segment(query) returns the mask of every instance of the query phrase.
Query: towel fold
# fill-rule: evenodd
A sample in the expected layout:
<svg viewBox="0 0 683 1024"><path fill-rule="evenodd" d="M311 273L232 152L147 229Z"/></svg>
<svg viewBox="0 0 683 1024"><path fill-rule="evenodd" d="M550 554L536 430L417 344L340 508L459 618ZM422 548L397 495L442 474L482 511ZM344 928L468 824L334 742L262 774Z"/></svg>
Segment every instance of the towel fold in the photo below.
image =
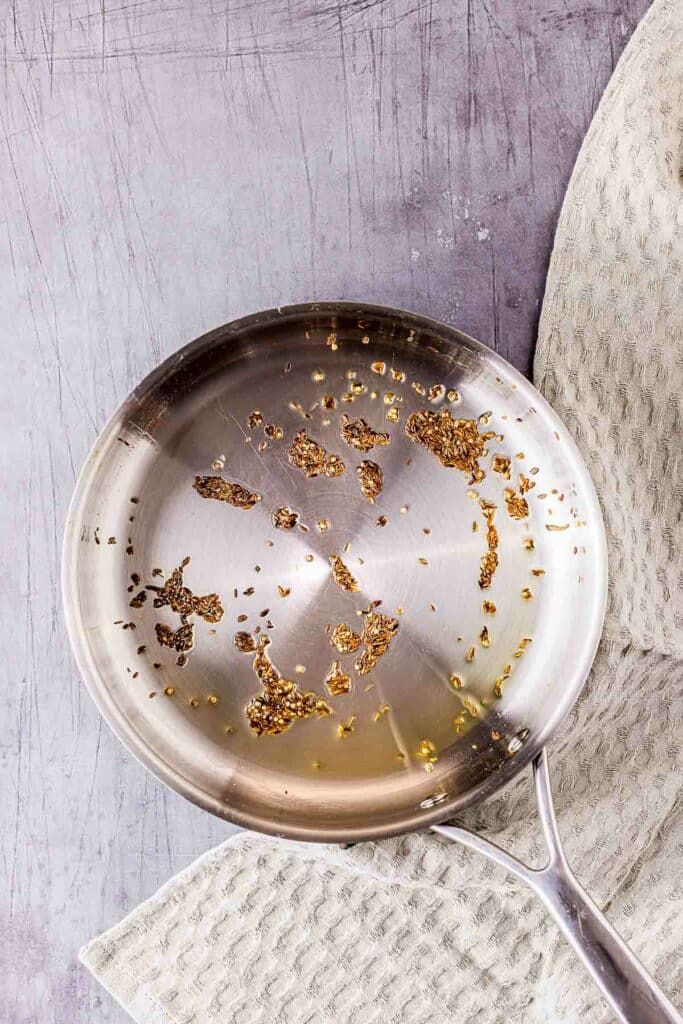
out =
<svg viewBox="0 0 683 1024"><path fill-rule="evenodd" d="M535 363L535 382L571 430L591 470L604 510L610 551L610 600L603 640L589 682L551 747L551 765L560 829L575 873L675 1002L682 996L683 841L680 736L683 681L683 611L681 578L683 333L683 7L679 0L656 0L631 40L611 80L579 156L560 217L548 278ZM386 1024L607 1022L611 1016L549 918L524 886L482 858L435 836L416 835L348 848L303 845L241 833L195 862L117 925L81 950L83 961L139 1024ZM507 789L460 819L532 863L543 856L529 780L520 778Z"/></svg>

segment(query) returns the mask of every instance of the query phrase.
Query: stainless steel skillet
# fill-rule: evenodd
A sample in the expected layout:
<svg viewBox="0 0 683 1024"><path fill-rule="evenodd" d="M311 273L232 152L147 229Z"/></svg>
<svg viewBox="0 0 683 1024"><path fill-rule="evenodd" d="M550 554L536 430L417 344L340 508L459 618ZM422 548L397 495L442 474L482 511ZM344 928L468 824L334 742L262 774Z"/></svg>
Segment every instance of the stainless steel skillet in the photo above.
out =
<svg viewBox="0 0 683 1024"><path fill-rule="evenodd" d="M563 857L552 809L545 746L585 682L600 636L606 595L606 553L601 514L589 475L566 429L536 390L499 356L452 328L407 312L355 303L323 302L266 311L225 326L193 342L161 365L133 392L103 430L79 479L68 517L62 582L68 627L79 668L102 713L121 740L157 777L210 812L252 829L302 840L356 842L428 827L479 850L521 877L541 896L621 1020L645 1024L682 1019L578 885ZM504 786L532 761L541 820L551 859L544 871L534 871L468 830L439 823ZM256 736L244 712L262 685L232 637L241 632L271 639L267 652L282 677L325 698L332 714L307 716L279 735ZM479 433L490 432L481 480L451 467L405 434L410 418L423 411L476 422ZM333 627L343 623L359 635L371 610L396 621L395 634L372 670L363 676L329 644ZM344 474L307 476L287 457L290 444L301 430L346 464ZM192 613L183 617L158 595L175 568L194 597L218 594L223 617ZM212 475L240 484L254 499L248 509L204 498L192 483ZM340 431L344 415L389 435L389 441L363 453L345 443ZM383 473L383 490L372 503L361 493L357 468L368 459ZM482 560L491 545L486 509L496 528L497 566L488 586L480 588ZM335 660L350 680L350 692L331 697L323 683ZM330 557L341 557L359 589L345 592L332 577ZM172 634L183 625L190 627L192 649L184 654L158 643ZM282 507L297 514L292 530L273 525ZM524 496L529 514L515 517L515 502Z"/></svg>

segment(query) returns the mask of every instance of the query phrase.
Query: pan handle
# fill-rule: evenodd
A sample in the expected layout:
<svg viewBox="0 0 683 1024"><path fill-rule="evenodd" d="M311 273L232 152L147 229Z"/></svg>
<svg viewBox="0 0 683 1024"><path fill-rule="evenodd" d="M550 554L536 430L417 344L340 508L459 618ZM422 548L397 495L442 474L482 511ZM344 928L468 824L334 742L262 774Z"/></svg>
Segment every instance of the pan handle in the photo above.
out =
<svg viewBox="0 0 683 1024"><path fill-rule="evenodd" d="M537 893L612 1008L618 1020L624 1024L683 1024L683 1017L654 981L575 878L566 860L559 835L553 807L546 750L542 750L534 759L533 769L539 816L549 855L548 865L541 869L533 869L524 864L493 843L459 826L441 825L432 827L434 832L482 853L524 881Z"/></svg>

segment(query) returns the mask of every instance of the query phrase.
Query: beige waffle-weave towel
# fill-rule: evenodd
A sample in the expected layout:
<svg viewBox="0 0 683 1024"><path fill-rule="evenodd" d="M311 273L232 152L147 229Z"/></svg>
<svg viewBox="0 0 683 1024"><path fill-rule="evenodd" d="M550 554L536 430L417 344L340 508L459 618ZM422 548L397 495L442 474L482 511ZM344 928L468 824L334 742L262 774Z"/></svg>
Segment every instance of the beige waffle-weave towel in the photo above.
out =
<svg viewBox="0 0 683 1024"><path fill-rule="evenodd" d="M605 512L610 544L611 598L605 636L588 686L551 749L551 764L560 825L571 864L608 916L675 1001L683 1002L683 870L680 743L683 652L681 589L683 302L681 282L683 199L683 2L656 0L622 57L586 139L564 203L548 278L535 369L537 383L573 432L593 474ZM545 913L523 887L480 857L432 836L422 835L352 848L308 847L241 834L197 861L116 926L84 948L81 959L140 1024L390 1024L478 1024L605 1023L611 1016ZM540 856L529 780L467 814L466 821L527 858Z"/></svg>

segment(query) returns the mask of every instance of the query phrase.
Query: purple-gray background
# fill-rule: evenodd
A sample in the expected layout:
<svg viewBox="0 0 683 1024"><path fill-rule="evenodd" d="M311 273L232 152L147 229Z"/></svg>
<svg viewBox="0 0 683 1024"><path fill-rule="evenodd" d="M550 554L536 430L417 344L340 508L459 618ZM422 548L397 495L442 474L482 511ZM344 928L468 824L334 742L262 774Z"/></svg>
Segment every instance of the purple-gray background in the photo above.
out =
<svg viewBox="0 0 683 1024"><path fill-rule="evenodd" d="M154 364L189 339L230 318L267 306L313 298L360 298L412 308L459 325L529 372L548 256L559 208L577 151L615 63L648 0L345 0L8 0L0 6L0 303L3 344L2 459L2 708L0 1020L15 1024L122 1024L127 1018L75 960L79 944L111 923L231 830L162 789L125 753L105 728L76 676L61 618L58 563L64 517L76 474L107 415Z"/></svg>

